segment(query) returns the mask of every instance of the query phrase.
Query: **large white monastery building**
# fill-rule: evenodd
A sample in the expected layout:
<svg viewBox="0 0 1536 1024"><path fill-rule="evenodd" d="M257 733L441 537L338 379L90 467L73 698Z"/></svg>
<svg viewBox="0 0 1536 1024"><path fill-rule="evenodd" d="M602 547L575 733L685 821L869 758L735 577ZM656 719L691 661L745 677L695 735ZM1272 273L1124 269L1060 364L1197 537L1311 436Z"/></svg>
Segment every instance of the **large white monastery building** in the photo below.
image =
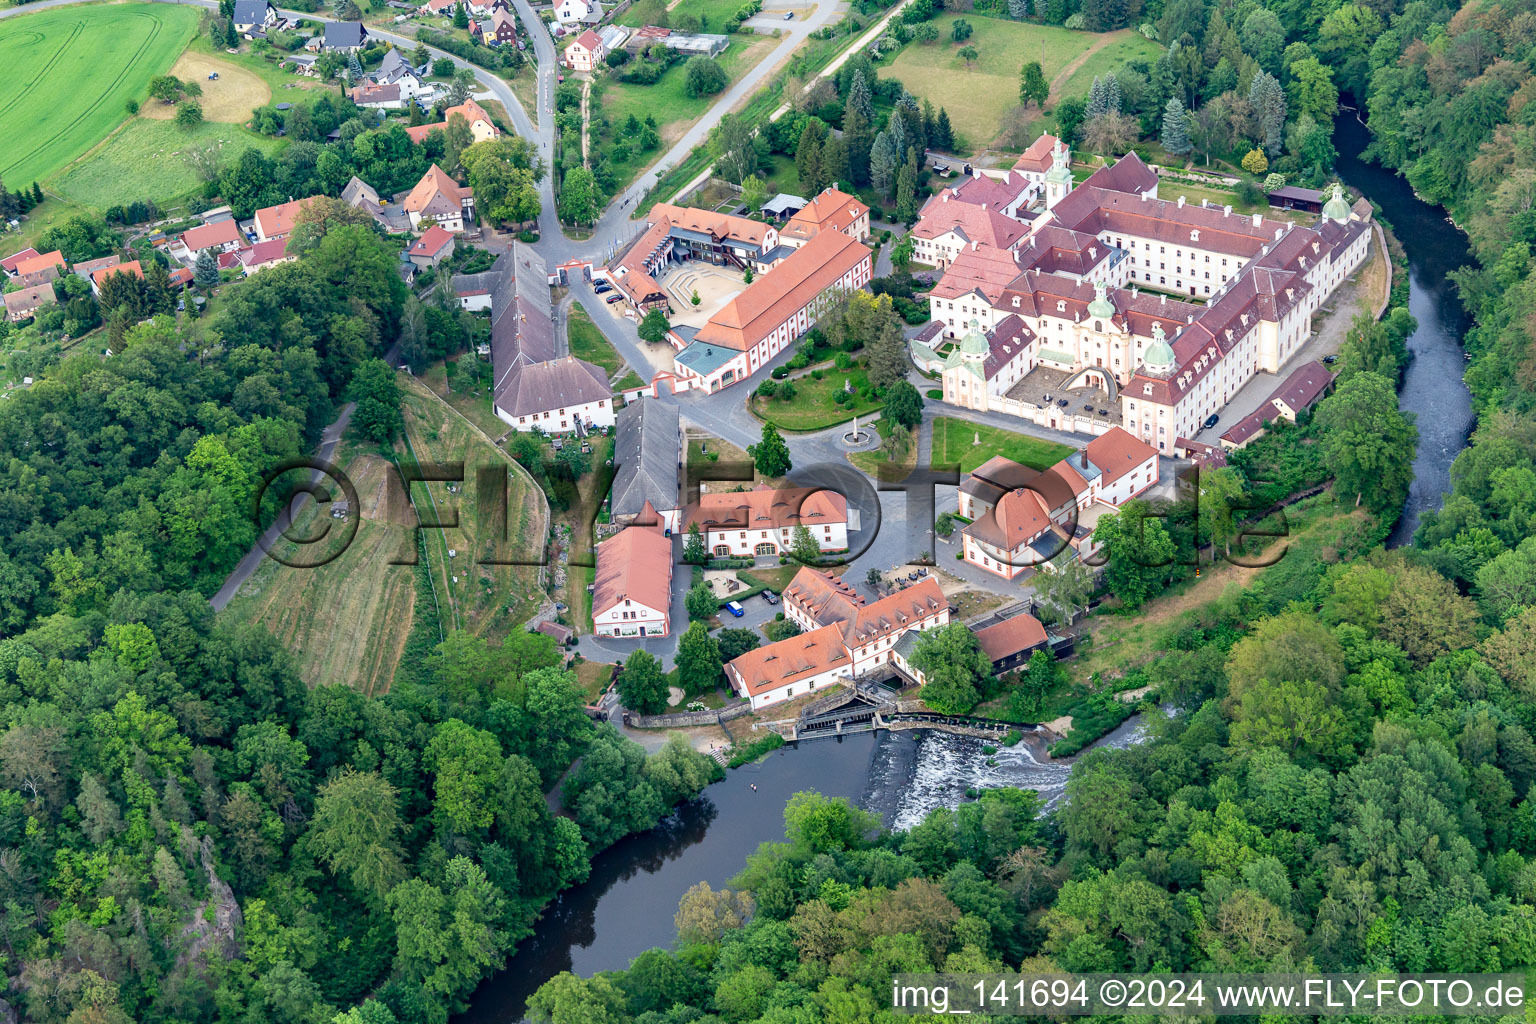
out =
<svg viewBox="0 0 1536 1024"><path fill-rule="evenodd" d="M1178 437L1191 437L1259 370L1276 374L1310 336L1310 317L1365 259L1369 251L1371 208L1363 199L1350 206L1337 186L1317 225L1308 226L1158 197L1158 175L1132 153L1073 187L1066 147L1054 143L1052 168L1043 176L1043 209L1014 213L1020 237L997 245L975 240L951 259L929 297L936 326L911 346L918 366L942 372L944 401L969 408L1007 412L1048 427L1097 435L1119 426L1164 454L1172 454ZM940 227L955 219L949 204L961 201L958 194L928 206ZM993 231L992 239L1009 240L1012 232ZM960 342L940 354L949 339Z"/></svg>

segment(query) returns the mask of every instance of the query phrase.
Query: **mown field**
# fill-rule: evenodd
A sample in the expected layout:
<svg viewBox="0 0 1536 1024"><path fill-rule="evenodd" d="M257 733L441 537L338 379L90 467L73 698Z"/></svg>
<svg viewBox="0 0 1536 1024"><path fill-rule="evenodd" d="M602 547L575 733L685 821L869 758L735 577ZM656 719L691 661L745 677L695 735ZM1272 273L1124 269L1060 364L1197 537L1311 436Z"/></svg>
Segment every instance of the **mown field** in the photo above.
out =
<svg viewBox="0 0 1536 1024"><path fill-rule="evenodd" d="M414 579L411 567L389 563L411 547L415 516L402 499L394 466L375 454L355 453L344 465L358 492L361 518L350 546L334 560L317 568L295 568L267 559L220 615L226 619L262 624L294 654L301 676L312 685L346 685L370 694L386 692L412 626L414 614ZM290 532L313 537L321 511L310 504ZM272 553L289 561L304 557L296 545L282 541Z"/></svg>
<svg viewBox="0 0 1536 1024"><path fill-rule="evenodd" d="M1019 105L1020 70L1027 61L1040 61L1045 79L1052 85L1050 104L1062 97L1085 93L1094 76L1119 67L1131 59L1157 57L1159 46L1131 30L1099 34L969 14L946 14L934 20L940 39L928 45L913 41L901 51L882 75L900 80L913 95L947 109L960 152L980 152L998 136L1003 119ZM974 32L962 43L952 42L952 26L960 17L969 22ZM958 53L965 46L975 47L978 59L968 66Z"/></svg>
<svg viewBox="0 0 1536 1024"><path fill-rule="evenodd" d="M60 8L0 21L0 66L8 70L10 84L0 103L0 138L7 142L0 156L0 178L13 186L46 178L95 145L126 117L125 100L143 99L150 79L170 68L194 34L201 8L151 3Z"/></svg>
<svg viewBox="0 0 1536 1024"><path fill-rule="evenodd" d="M490 437L414 378L403 378L403 409L407 438L399 449L422 463L464 462L463 482L414 483L412 495L419 515L426 519L435 514L443 522L458 517L455 528L423 530L424 547L445 626L499 639L524 622L544 600L536 566L480 564L480 556L532 562L541 557L549 531L543 495L535 483ZM490 522L480 505L476 475L481 466L505 469L508 535L499 542L489 534Z"/></svg>
<svg viewBox="0 0 1536 1024"><path fill-rule="evenodd" d="M938 417L933 422L932 460L935 464L958 462L962 473L969 473L997 454L1036 470L1044 470L1072 453L1073 449L1065 445L1000 428L952 417Z"/></svg>
<svg viewBox="0 0 1536 1024"><path fill-rule="evenodd" d="M188 195L202 185L186 158L195 149L214 147L225 153L227 160L234 160L247 147L254 146L271 153L285 146L286 140L259 135L237 125L208 121L188 131L172 122L142 116L134 118L46 183L49 190L71 202L99 207L149 198L162 203Z"/></svg>

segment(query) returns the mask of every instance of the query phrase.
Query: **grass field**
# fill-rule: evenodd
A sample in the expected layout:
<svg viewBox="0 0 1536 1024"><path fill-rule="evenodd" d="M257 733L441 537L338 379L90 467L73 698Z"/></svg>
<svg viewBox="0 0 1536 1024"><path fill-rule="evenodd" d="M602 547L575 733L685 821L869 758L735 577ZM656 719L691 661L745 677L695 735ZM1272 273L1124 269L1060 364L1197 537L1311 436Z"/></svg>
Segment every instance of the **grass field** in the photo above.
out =
<svg viewBox="0 0 1536 1024"><path fill-rule="evenodd" d="M951 417L938 417L933 422L933 447L932 460L936 465L959 461L961 473L969 473L993 456L1000 455L1037 470L1044 470L1073 452L1071 447L999 428Z"/></svg>
<svg viewBox="0 0 1536 1024"><path fill-rule="evenodd" d="M1162 51L1161 46L1135 31L1127 29L1110 34L1114 41L1091 55L1055 89L1055 98L1078 96L1086 97L1095 76L1100 76L1118 69L1130 60L1143 59L1154 63Z"/></svg>
<svg viewBox="0 0 1536 1024"><path fill-rule="evenodd" d="M624 365L624 361L613 346L592 321L580 303L573 303L568 315L567 327L571 354L601 367L612 377Z"/></svg>
<svg viewBox="0 0 1536 1024"><path fill-rule="evenodd" d="M197 82L202 91L198 101L202 106L205 120L238 124L246 122L254 109L271 101L272 93L268 84L262 77L242 66L211 55L189 51L180 56L169 72L182 80ZM175 116L176 105L163 103L157 100L147 100L140 110L146 117L169 120ZM208 78L213 72L220 76L215 81Z"/></svg>
<svg viewBox="0 0 1536 1024"><path fill-rule="evenodd" d="M236 622L260 623L294 654L301 676L311 685L347 685L369 694L385 692L412 626L414 611L414 579L410 566L389 564L403 550L410 551L414 515L399 499L394 466L376 455L356 453L344 463L359 495L361 521L353 541L340 556L319 568L294 568L268 558L220 615ZM296 535L310 535L311 525L322 512L311 504L292 528ZM273 554L294 561L297 546L280 541ZM387 496L392 483L398 499L391 504Z"/></svg>
<svg viewBox="0 0 1536 1024"><path fill-rule="evenodd" d="M414 378L405 377L402 402L407 438L400 448L423 463L464 462L464 481L415 483L412 490L417 509L424 518L434 509L442 522L457 516L457 527L423 531L424 546L445 626L499 639L521 625L545 598L537 583L538 571L534 566L481 564L480 557L514 558L526 563L540 559L549 529L542 494L529 477L481 431ZM489 522L483 522L476 476L481 467L505 467L508 538L499 544L488 532Z"/></svg>
<svg viewBox="0 0 1536 1024"><path fill-rule="evenodd" d="M868 383L867 373L859 368L842 371L828 366L822 379L818 380L808 374L791 379L795 389L795 396L788 402L777 396L770 399L755 397L749 400L748 409L758 417L783 430L800 432L815 431L850 422L854 415L864 415L882 407L878 400L866 400L856 393ZM855 391L846 403L839 405L833 401L832 394L843 389L845 380L851 383ZM781 389L785 382L778 382Z"/></svg>
<svg viewBox="0 0 1536 1024"><path fill-rule="evenodd" d="M673 66L653 85L638 85L611 80L602 84L600 100L594 95L594 121L598 115L607 119L615 137L631 113L642 121L649 115L654 117L662 140L660 146L645 153L632 153L627 160L614 163L614 169L621 189L657 159L697 120L718 100L719 96L689 97L686 91L685 60ZM731 82L735 82L769 53L778 41L766 36L732 35L729 47L717 60ZM609 138L600 143L605 149L612 147L613 139Z"/></svg>
<svg viewBox="0 0 1536 1024"><path fill-rule="evenodd" d="M144 99L149 79L168 70L190 41L201 13L199 8L157 4L122 4L48 10L0 22L0 66L8 69L13 83L0 103L0 138L8 143L0 157L0 178L14 186L46 178L100 141L126 116L125 100Z"/></svg>
<svg viewBox="0 0 1536 1024"><path fill-rule="evenodd" d="M270 153L286 145L285 140L258 135L236 125L207 122L190 131L177 126L174 122L137 116L96 147L47 182L48 188L71 202L101 207L148 198L161 202L185 196L202 185L186 160L186 154L196 148L213 146L225 151L231 160L248 146L256 146Z"/></svg>
<svg viewBox="0 0 1536 1024"><path fill-rule="evenodd" d="M1040 60L1046 81L1052 81L1072 60L1087 51L1097 37L1089 33L965 14L975 32L963 45L951 42L951 27L959 15L944 15L933 22L939 30L939 41L931 44L911 43L899 54L882 77L899 79L912 94L946 108L953 128L961 137L955 149L983 149L997 132L1002 115L1018 104L1020 68L1025 61ZM964 44L976 47L980 57L969 69L957 55Z"/></svg>

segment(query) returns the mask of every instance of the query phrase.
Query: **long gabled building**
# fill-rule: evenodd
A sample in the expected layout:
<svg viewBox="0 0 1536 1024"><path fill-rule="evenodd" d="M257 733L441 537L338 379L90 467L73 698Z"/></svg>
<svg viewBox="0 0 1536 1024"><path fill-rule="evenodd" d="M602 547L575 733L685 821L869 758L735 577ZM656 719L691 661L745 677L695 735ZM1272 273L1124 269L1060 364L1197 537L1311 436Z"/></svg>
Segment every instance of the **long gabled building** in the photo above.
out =
<svg viewBox="0 0 1536 1024"><path fill-rule="evenodd" d="M751 651L726 664L726 675L738 693L751 701L754 709L811 692L882 669L892 662L892 652L906 633L937 628L950 622L948 604L934 576L871 603L838 578L805 566L782 592L786 618L805 629L804 633Z"/></svg>

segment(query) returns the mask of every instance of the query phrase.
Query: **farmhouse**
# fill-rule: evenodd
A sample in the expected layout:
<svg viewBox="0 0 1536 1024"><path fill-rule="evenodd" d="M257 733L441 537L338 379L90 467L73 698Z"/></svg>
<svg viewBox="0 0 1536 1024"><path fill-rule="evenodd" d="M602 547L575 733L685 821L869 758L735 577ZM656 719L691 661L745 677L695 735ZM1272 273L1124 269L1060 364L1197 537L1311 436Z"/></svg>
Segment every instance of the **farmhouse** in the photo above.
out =
<svg viewBox="0 0 1536 1024"><path fill-rule="evenodd" d="M99 269L93 272L90 277L93 295L99 297L101 288L109 278L119 274L124 274L142 279L143 273L140 261L134 260Z"/></svg>
<svg viewBox="0 0 1536 1024"><path fill-rule="evenodd" d="M408 259L420 269L435 267L454 252L454 234L440 225L434 223L407 250Z"/></svg>
<svg viewBox="0 0 1536 1024"><path fill-rule="evenodd" d="M478 33L486 43L494 42L500 44L513 43L517 41L519 25L516 18L504 9L499 9L488 18L476 22Z"/></svg>
<svg viewBox="0 0 1536 1024"><path fill-rule="evenodd" d="M460 308L469 311L487 311L492 309L492 295L499 282L510 275L511 257L509 252L504 252L498 256L490 269L476 274L455 274L451 280L451 286L459 302Z"/></svg>
<svg viewBox="0 0 1536 1024"><path fill-rule="evenodd" d="M822 552L847 550L848 512L846 497L836 492L819 488L771 488L764 484L746 492L706 492L684 510L684 530L698 524L707 549L714 555L722 557L777 556L788 552L793 545L795 527L804 526L810 531Z"/></svg>
<svg viewBox="0 0 1536 1024"><path fill-rule="evenodd" d="M426 125L410 126L405 129L414 143L422 143L430 132L446 130L447 122L456 114L463 116L469 124L473 140L477 142L498 137L500 132L486 111L471 98L463 104L444 109L444 121Z"/></svg>
<svg viewBox="0 0 1536 1024"><path fill-rule="evenodd" d="M123 262L119 255L113 255L94 260L79 262L73 265L72 272L77 276L89 281L95 272L105 267L117 266Z"/></svg>
<svg viewBox="0 0 1536 1024"><path fill-rule="evenodd" d="M8 275L14 276L17 271L17 265L21 262L39 255L34 248L29 247L0 260L0 268Z"/></svg>
<svg viewBox="0 0 1536 1024"><path fill-rule="evenodd" d="M66 270L68 265L59 249L43 254L30 256L17 260L11 272L18 277L39 272L52 265L62 271Z"/></svg>
<svg viewBox="0 0 1536 1024"><path fill-rule="evenodd" d="M43 283L4 294L4 300L8 321L16 322L26 319L34 315L37 309L56 302L54 289L52 283Z"/></svg>
<svg viewBox="0 0 1536 1024"><path fill-rule="evenodd" d="M396 84L381 84L365 82L348 91L348 96L357 106L372 109L404 109L406 100L402 97L400 87Z"/></svg>
<svg viewBox="0 0 1536 1024"><path fill-rule="evenodd" d="M1035 650L1047 650L1049 646L1048 634L1038 619L1027 613L1021 613L975 632L977 643L991 662L994 674L1006 673L1023 666Z"/></svg>
<svg viewBox="0 0 1536 1024"><path fill-rule="evenodd" d="M37 272L19 275L14 279L16 284L22 288L29 288L44 284L50 284L61 277L58 266L50 265Z"/></svg>
<svg viewBox="0 0 1536 1024"><path fill-rule="evenodd" d="M671 591L673 568L673 543L656 511L647 505L632 524L597 545L592 608L594 631L600 636L623 637L663 637L669 634Z"/></svg>
<svg viewBox="0 0 1536 1024"><path fill-rule="evenodd" d="M474 220L474 205L472 189L460 186L434 163L402 203L413 229L420 229L424 222L455 233L464 231Z"/></svg>
<svg viewBox="0 0 1536 1024"><path fill-rule="evenodd" d="M643 519L646 510L659 517L665 530L677 532L681 529L682 441L679 409L674 405L642 400L630 402L617 414L614 455L616 470L610 494L610 517L613 522L626 524Z"/></svg>
<svg viewBox="0 0 1536 1024"><path fill-rule="evenodd" d="M936 580L931 575L913 586L870 603L840 579L807 567L800 570L783 592L785 616L807 632L746 653L726 665L727 678L740 695L749 699L754 709L816 690L891 665L896 647L908 635L948 624L950 608Z"/></svg>

